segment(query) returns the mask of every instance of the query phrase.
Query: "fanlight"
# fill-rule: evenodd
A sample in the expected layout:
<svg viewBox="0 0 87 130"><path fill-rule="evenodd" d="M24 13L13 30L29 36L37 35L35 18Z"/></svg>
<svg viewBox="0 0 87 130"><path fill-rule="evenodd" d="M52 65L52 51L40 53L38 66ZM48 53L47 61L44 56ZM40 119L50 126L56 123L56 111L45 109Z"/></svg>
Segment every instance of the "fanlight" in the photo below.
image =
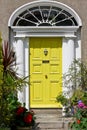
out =
<svg viewBox="0 0 87 130"><path fill-rule="evenodd" d="M13 24L13 26L77 26L77 23L74 17L75 16L73 16L68 12L65 10L58 7L50 6L37 6L27 9L19 15L16 18Z"/></svg>

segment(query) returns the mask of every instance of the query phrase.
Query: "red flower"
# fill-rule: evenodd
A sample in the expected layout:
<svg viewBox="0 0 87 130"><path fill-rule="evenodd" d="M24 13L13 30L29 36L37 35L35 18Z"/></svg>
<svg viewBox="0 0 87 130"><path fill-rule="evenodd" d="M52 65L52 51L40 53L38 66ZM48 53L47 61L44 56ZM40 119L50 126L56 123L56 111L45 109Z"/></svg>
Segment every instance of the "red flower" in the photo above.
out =
<svg viewBox="0 0 87 130"><path fill-rule="evenodd" d="M82 121L78 119L77 122L77 124L80 124L81 122Z"/></svg>
<svg viewBox="0 0 87 130"><path fill-rule="evenodd" d="M20 106L17 110L16 114L19 115L24 112L25 108Z"/></svg>
<svg viewBox="0 0 87 130"><path fill-rule="evenodd" d="M31 123L33 118L31 114L29 112L24 118L25 123Z"/></svg>

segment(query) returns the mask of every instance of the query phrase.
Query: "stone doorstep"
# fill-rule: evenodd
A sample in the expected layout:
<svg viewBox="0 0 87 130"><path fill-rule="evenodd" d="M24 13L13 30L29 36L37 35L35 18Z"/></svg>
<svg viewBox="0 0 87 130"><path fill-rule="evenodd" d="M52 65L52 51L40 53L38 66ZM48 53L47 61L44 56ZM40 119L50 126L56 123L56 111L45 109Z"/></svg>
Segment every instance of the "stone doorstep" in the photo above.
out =
<svg viewBox="0 0 87 130"><path fill-rule="evenodd" d="M70 122L74 119L71 117L62 117L61 115L53 114L37 114L36 116L36 120L41 122L45 122L43 121L47 122L51 121L49 122L60 121L66 122L70 121Z"/></svg>
<svg viewBox="0 0 87 130"><path fill-rule="evenodd" d="M47 129L47 130L52 130L53 129L53 130L68 130L69 127L69 123L60 122L58 123L58 122L55 122L55 123L52 122L52 123L42 123L41 121L40 124L38 125L38 129L37 130L46 130ZM36 129L35 130L36 130Z"/></svg>
<svg viewBox="0 0 87 130"><path fill-rule="evenodd" d="M35 129L32 130L36 130L65 130L65 129L61 128L63 129L59 128L60 129L57 128L53 129L55 128L50 129L52 128L48 129L50 128L39 128ZM67 128L66 130L69 130Z"/></svg>
<svg viewBox="0 0 87 130"><path fill-rule="evenodd" d="M57 130L55 129L59 130L57 129L62 130L60 129L68 130L69 123L72 122L73 119L71 118L67 118L69 119L63 119L59 120L55 121L57 120L53 121L47 120L49 121L45 120L39 122L41 123L37 126L40 128L42 129L40 130L45 130L46 129L51 130L52 129Z"/></svg>
<svg viewBox="0 0 87 130"><path fill-rule="evenodd" d="M47 114L46 115L42 114L40 115L36 115L37 122L38 121L59 121L62 120L60 121L64 120L60 117L62 116L58 117L57 115Z"/></svg>
<svg viewBox="0 0 87 130"><path fill-rule="evenodd" d="M68 130L69 122L72 122L73 118L62 117L61 111L56 109L57 110L51 109L50 110L48 109L43 110L45 109L36 109L35 114L36 112L36 122L39 123L38 128L37 130Z"/></svg>
<svg viewBox="0 0 87 130"><path fill-rule="evenodd" d="M37 109L39 108L35 109L31 109L37 114L58 114L56 115L61 114L62 116L62 109L45 109L47 108L43 109Z"/></svg>
<svg viewBox="0 0 87 130"><path fill-rule="evenodd" d="M44 128L49 129L53 129L54 128L55 129L60 128L64 128L64 126L63 122L59 123L61 122L55 121L53 122L40 122L39 127L43 129L43 128L46 129Z"/></svg>
<svg viewBox="0 0 87 130"><path fill-rule="evenodd" d="M60 129L56 128L57 129L51 129L48 128L44 129L36 129L38 130L66 130L62 128L63 129L58 128ZM67 128L67 130L68 130L68 129Z"/></svg>

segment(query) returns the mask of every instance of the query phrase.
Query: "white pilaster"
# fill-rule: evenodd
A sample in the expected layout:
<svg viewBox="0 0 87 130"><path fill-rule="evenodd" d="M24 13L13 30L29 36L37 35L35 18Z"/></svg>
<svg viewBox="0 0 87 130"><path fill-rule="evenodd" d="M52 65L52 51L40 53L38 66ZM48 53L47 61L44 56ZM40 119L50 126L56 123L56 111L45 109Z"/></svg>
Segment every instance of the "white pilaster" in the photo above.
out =
<svg viewBox="0 0 87 130"><path fill-rule="evenodd" d="M81 59L81 29L82 28L78 29L77 33L77 37L75 41L75 53L77 61L79 59Z"/></svg>
<svg viewBox="0 0 87 130"><path fill-rule="evenodd" d="M74 39L72 38L63 38L63 51L62 49L63 53L63 65L62 63L63 67L63 74L67 73L68 70L71 64L74 60L75 56L75 50L74 43ZM63 89L64 93L66 93L68 98L71 97L72 93L72 87L73 83L71 83L67 86L65 86L64 82L63 85Z"/></svg>
<svg viewBox="0 0 87 130"><path fill-rule="evenodd" d="M72 38L63 38L63 44L62 51L63 55L62 53L63 57L62 61L63 63L63 74L67 72L69 68L75 57L75 53L74 44L74 39Z"/></svg>
<svg viewBox="0 0 87 130"><path fill-rule="evenodd" d="M24 44L25 52L25 77L28 77L27 79L29 83L29 39L30 38L25 38ZM26 108L29 109L29 85L26 85L25 89L25 93L24 97L26 105Z"/></svg>
<svg viewBox="0 0 87 130"><path fill-rule="evenodd" d="M17 72L19 76L19 77L23 77L24 75L24 48L23 39L22 38L18 38L18 40L17 38L13 44L14 50L15 48L16 56L17 70ZM18 98L21 103L24 103L24 88L20 91L18 91Z"/></svg>

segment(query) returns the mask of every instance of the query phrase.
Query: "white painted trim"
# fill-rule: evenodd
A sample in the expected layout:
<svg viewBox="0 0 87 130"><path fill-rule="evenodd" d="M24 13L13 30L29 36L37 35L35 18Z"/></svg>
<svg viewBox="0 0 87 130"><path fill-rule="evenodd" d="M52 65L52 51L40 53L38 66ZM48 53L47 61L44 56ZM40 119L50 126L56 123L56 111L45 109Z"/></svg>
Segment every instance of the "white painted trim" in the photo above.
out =
<svg viewBox="0 0 87 130"><path fill-rule="evenodd" d="M63 38L62 49L62 74L66 74L68 72L69 68L70 67L72 62L74 61L75 57L75 39L73 38ZM64 83L63 81L63 86L62 86L64 94L65 92L68 99L69 98L73 95L72 94L73 88L72 89L73 83L68 84L67 88Z"/></svg>
<svg viewBox="0 0 87 130"><path fill-rule="evenodd" d="M16 59L17 66L16 64L17 70L17 74L21 77L25 76L24 75L24 47L23 38L18 38L13 44L14 50L16 53L16 57L17 61ZM21 91L18 91L18 98L21 103L24 103L24 86ZM20 53L21 52L23 53Z"/></svg>
<svg viewBox="0 0 87 130"><path fill-rule="evenodd" d="M75 50L75 46L74 48L75 45L74 38L70 37L72 38L63 38L62 42L63 40L62 45L62 66L63 70L62 71L64 75L68 70L75 57L75 52L74 54Z"/></svg>
<svg viewBox="0 0 87 130"><path fill-rule="evenodd" d="M69 66L74 59L75 57L75 52L76 48L78 51L76 51L76 52L80 51L81 47L80 49L81 46L77 46L79 47L77 48L74 47L75 41L76 38L77 40L77 37L71 37L65 38L67 37L63 37L62 44L62 67L63 65L62 72L63 74L68 70ZM18 47L17 49L18 53L21 54L19 53L23 51L22 50L25 50L23 54L25 58L23 59L25 59L23 63L24 64L24 68L23 70L25 73L24 77L25 76L29 75L29 60L28 55L29 57L28 53L29 54L28 50L29 52L29 36L28 38L26 37L25 38L21 38L23 41L24 46L23 44L24 49L21 48L21 51L20 49L18 50ZM26 106L29 110L29 86L26 86L24 92L23 90L24 94L22 92L22 95L24 95L24 100L26 104ZM20 41L20 36L18 39L17 37L17 41L15 37L15 39L17 42L19 38ZM80 55L78 55L78 58L80 58ZM21 100L23 99L21 96ZM17 43L13 43L15 44L16 44ZM63 89L64 91L64 86ZM16 46L16 47L18 46L14 45ZM54 33L53 34L54 36ZM39 35L38 36L39 38Z"/></svg>
<svg viewBox="0 0 87 130"><path fill-rule="evenodd" d="M63 26L61 26L57 27L59 26L52 27L54 26L50 27L46 26L47 27L43 26L45 27L35 27L37 26L33 27L27 27L23 26L25 27L15 26L11 26L11 28L12 28L14 32L24 32L22 33L27 32L33 33L31 32L38 32L36 33L41 32L49 32L47 33L52 32L52 33L55 32L76 32L78 30L79 26L67 26L69 27Z"/></svg>
<svg viewBox="0 0 87 130"><path fill-rule="evenodd" d="M76 12L70 7L62 3L56 1L48 0L40 0L38 1L34 1L26 4L18 8L14 11L10 17L8 22L8 26L11 27L12 26L14 21L18 15L28 8L31 8L35 6L42 5L48 5L62 8L68 12L70 12L71 15L74 16L74 17L76 20L79 26L82 26L82 22L80 18Z"/></svg>
<svg viewBox="0 0 87 130"><path fill-rule="evenodd" d="M77 32L77 31L79 27L77 26L76 28L75 26L69 27L61 27L63 26L59 27L20 27L22 28L18 27L13 27L12 25L11 29L12 27L13 32L15 32L15 36L13 37L39 37L37 36L42 37L42 36L45 37L76 37L75 32Z"/></svg>
<svg viewBox="0 0 87 130"><path fill-rule="evenodd" d="M68 37L72 38L71 37L75 38L77 36L73 35L66 35L64 34L65 35L61 34L56 35L55 33L53 34L49 34L51 35L46 34L42 35L39 33L40 34L36 34L24 35L17 35L13 37L17 38L21 38L20 37L24 38L27 37L66 37L70 38Z"/></svg>
<svg viewBox="0 0 87 130"><path fill-rule="evenodd" d="M28 79L27 79L29 83L29 38L25 38L24 41L24 49L25 51L24 56L25 56L24 60L25 58L24 62L24 66L25 70L24 69L25 75L23 76L27 77L28 75ZM29 109L29 85L26 85L24 95L26 106L27 109Z"/></svg>

